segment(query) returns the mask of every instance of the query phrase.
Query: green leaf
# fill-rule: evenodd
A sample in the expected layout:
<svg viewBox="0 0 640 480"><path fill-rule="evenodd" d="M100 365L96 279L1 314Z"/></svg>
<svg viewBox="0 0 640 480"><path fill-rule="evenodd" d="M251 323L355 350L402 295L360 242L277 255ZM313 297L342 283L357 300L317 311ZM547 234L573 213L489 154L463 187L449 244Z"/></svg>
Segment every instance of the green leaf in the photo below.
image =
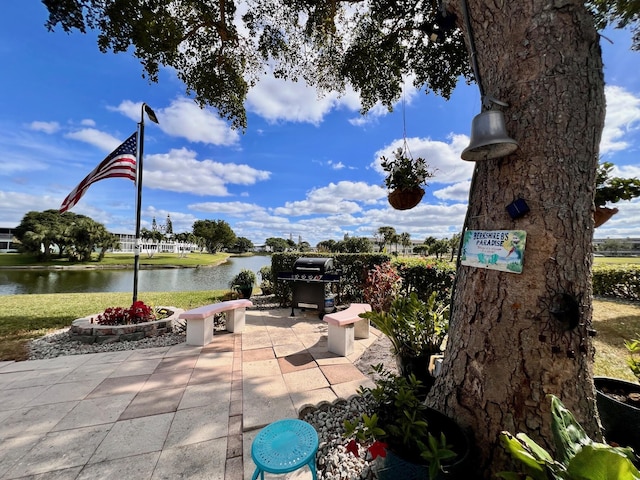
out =
<svg viewBox="0 0 640 480"><path fill-rule="evenodd" d="M544 469L545 461L534 456L527 447L527 445L536 443L523 434L520 434L518 440L507 432L501 432L500 439L503 445L514 459L522 463L530 474L534 480L547 480L547 476ZM536 444L536 450L545 450ZM551 459L550 455L545 451L547 457Z"/></svg>
<svg viewBox="0 0 640 480"><path fill-rule="evenodd" d="M559 461L566 465L569 461L583 446L591 444L592 441L581 426L575 419L571 412L567 409L557 397L551 395L552 431Z"/></svg>
<svg viewBox="0 0 640 480"><path fill-rule="evenodd" d="M567 466L567 470L572 480L640 480L640 473L634 466L630 459L616 449L604 444L595 443L583 446L572 458Z"/></svg>

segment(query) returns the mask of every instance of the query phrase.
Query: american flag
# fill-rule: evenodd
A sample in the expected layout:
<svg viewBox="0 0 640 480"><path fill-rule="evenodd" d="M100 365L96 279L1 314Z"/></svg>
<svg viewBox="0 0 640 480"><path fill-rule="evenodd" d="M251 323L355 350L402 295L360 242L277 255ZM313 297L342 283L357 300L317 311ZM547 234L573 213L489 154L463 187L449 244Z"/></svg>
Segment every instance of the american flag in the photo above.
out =
<svg viewBox="0 0 640 480"><path fill-rule="evenodd" d="M88 175L79 183L63 201L59 211L63 213L77 204L91 184L103 179L120 177L129 179L136 182L136 168L137 132L132 135L109 155Z"/></svg>

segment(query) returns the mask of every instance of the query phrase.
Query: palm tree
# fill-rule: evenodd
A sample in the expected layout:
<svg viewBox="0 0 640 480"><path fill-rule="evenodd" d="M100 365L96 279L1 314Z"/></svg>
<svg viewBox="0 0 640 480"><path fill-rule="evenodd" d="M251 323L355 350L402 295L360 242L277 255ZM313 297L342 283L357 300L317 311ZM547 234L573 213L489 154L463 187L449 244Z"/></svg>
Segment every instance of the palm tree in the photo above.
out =
<svg viewBox="0 0 640 480"><path fill-rule="evenodd" d="M98 243L98 248L100 248L98 257L98 261L102 261L108 249L120 249L120 243L118 237L115 235L105 231L105 234L101 238Z"/></svg>
<svg viewBox="0 0 640 480"><path fill-rule="evenodd" d="M399 236L399 238L400 242L403 247L403 255L406 255L407 247L411 246L411 235L407 232L402 232Z"/></svg>

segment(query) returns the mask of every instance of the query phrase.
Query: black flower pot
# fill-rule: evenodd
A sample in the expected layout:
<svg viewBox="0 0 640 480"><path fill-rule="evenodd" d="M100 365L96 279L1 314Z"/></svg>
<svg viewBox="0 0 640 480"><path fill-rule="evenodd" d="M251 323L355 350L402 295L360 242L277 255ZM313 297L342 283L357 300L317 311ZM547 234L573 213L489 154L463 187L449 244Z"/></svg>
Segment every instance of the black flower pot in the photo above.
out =
<svg viewBox="0 0 640 480"><path fill-rule="evenodd" d="M241 297L245 299L250 299L252 293L253 287L251 286L239 286L237 288L240 293Z"/></svg>
<svg viewBox="0 0 640 480"><path fill-rule="evenodd" d="M614 442L622 446L632 447L636 453L640 454L640 408L624 401L624 397L631 393L640 394L640 385L619 379L603 377L595 377L594 381L596 389L596 399L601 422L604 430L604 435L607 442Z"/></svg>
<svg viewBox="0 0 640 480"><path fill-rule="evenodd" d="M396 355L396 363L400 374L406 378L407 378L412 374L416 376L416 378L422 382L424 389L420 396L426 396L435 382L435 378L429 373L429 364L432 353L427 354L419 357L404 356Z"/></svg>
<svg viewBox="0 0 640 480"><path fill-rule="evenodd" d="M429 430L436 438L440 437L441 431L445 435L447 443L451 445L457 456L449 461L443 461L443 470L439 472L436 478L442 480L467 480L471 478L468 473L469 465L470 444L467 436L460 426L452 419L433 409L427 409L427 419ZM376 472L378 480L422 480L429 479L429 466L417 459L407 459L398 452L388 449L386 457L379 459ZM424 442L428 441L425 437Z"/></svg>

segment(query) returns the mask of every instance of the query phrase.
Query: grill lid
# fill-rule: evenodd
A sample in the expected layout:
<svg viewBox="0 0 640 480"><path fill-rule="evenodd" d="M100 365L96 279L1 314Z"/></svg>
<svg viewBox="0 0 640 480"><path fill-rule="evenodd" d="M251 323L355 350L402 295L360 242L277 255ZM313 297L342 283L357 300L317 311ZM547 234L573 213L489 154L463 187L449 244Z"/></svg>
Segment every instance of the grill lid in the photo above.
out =
<svg viewBox="0 0 640 480"><path fill-rule="evenodd" d="M313 273L322 274L333 270L333 258L309 257L301 257L296 260L293 267L293 273Z"/></svg>

